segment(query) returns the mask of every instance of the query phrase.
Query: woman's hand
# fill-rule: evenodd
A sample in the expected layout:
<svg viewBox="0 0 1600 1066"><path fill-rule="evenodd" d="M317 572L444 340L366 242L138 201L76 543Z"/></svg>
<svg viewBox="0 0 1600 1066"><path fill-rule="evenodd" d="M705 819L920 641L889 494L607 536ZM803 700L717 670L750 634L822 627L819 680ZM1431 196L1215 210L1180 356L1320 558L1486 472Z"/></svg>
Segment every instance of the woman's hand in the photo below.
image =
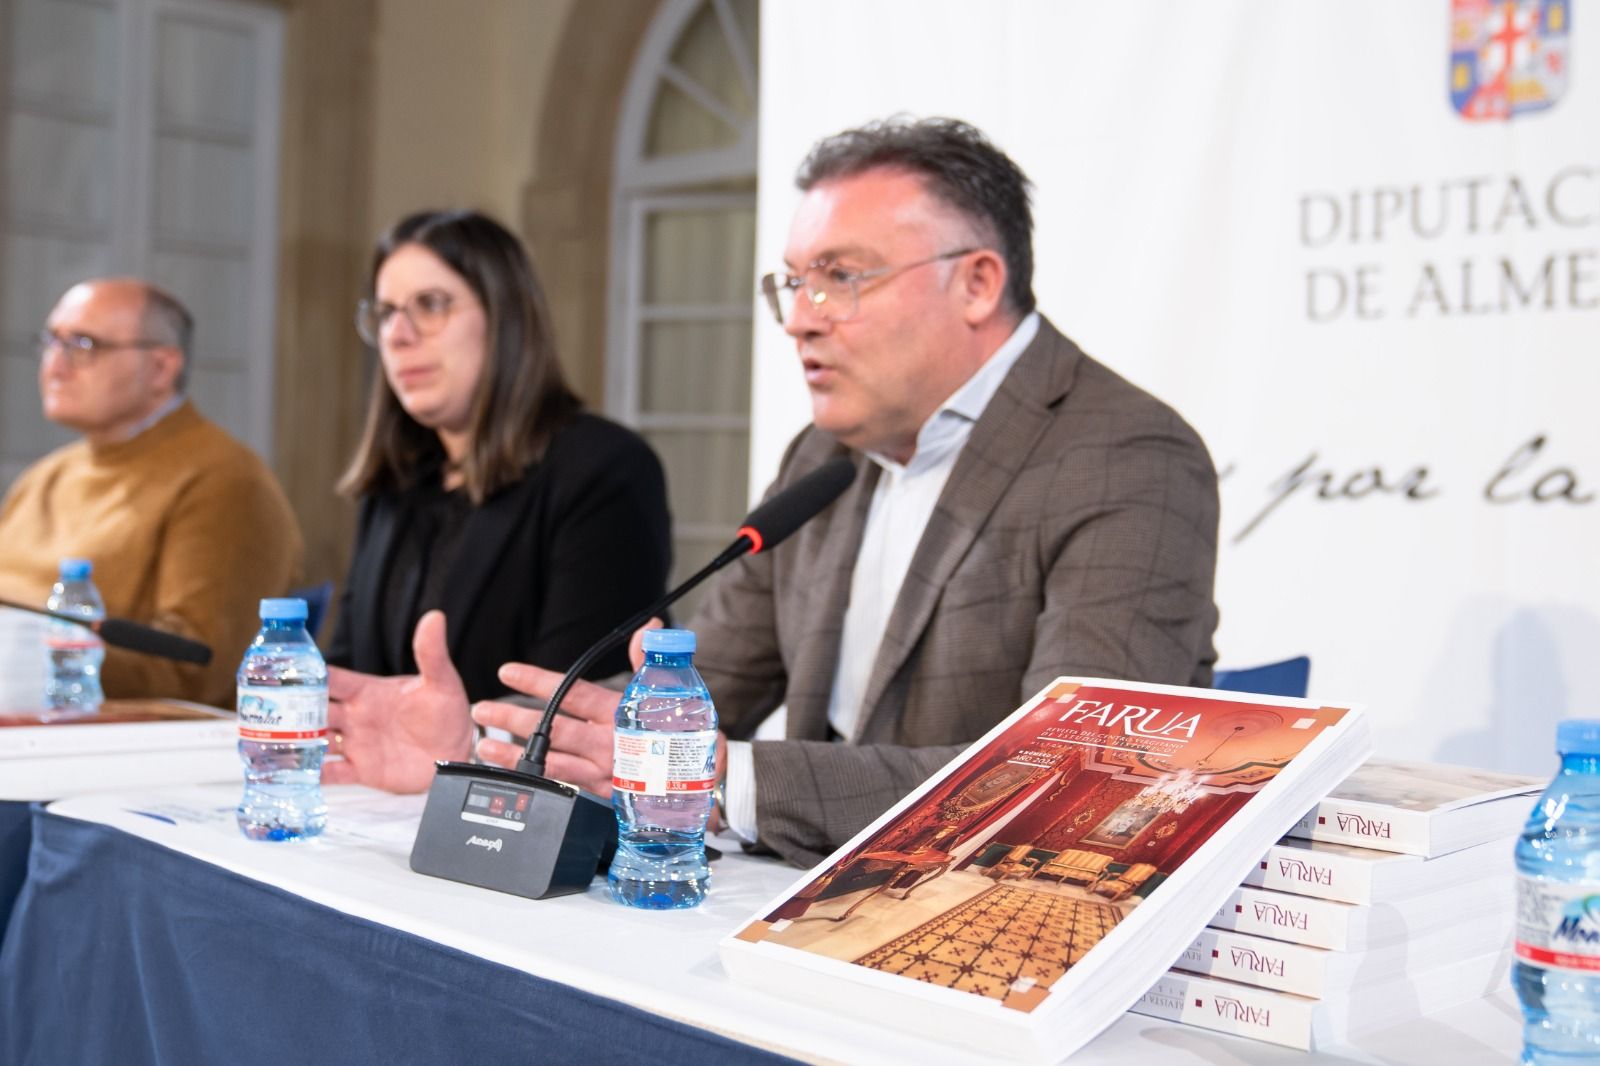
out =
<svg viewBox="0 0 1600 1066"><path fill-rule="evenodd" d="M323 782L331 784L357 783L394 792L422 792L431 785L436 759L467 759L474 734L464 687L448 655L445 614L431 610L420 619L413 636L413 650L419 671L416 675L381 677L335 667L329 668L329 755L337 757L323 764Z"/></svg>

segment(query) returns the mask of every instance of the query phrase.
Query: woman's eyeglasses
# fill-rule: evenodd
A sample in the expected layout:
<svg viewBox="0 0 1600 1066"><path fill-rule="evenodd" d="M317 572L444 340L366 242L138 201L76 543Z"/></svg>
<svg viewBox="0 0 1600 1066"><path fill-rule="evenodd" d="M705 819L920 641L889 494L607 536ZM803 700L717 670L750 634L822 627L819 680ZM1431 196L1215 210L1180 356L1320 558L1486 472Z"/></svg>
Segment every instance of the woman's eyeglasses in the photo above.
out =
<svg viewBox="0 0 1600 1066"><path fill-rule="evenodd" d="M390 325L396 314L403 314L415 332L421 337L433 336L442 330L454 308L453 296L443 290L429 289L417 292L400 304L363 298L358 304L355 322L358 333L366 344L377 347L383 334Z"/></svg>

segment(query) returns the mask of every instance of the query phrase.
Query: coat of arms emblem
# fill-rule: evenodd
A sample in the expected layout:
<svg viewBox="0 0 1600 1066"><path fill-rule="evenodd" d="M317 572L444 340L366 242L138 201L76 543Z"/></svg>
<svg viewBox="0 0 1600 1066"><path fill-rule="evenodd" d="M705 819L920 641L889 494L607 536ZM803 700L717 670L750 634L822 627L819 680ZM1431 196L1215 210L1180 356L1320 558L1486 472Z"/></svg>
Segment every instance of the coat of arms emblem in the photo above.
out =
<svg viewBox="0 0 1600 1066"><path fill-rule="evenodd" d="M1522 114L1547 109L1561 98L1568 78L1571 0L1451 0L1450 98L1456 111L1470 121L1506 120Z"/></svg>

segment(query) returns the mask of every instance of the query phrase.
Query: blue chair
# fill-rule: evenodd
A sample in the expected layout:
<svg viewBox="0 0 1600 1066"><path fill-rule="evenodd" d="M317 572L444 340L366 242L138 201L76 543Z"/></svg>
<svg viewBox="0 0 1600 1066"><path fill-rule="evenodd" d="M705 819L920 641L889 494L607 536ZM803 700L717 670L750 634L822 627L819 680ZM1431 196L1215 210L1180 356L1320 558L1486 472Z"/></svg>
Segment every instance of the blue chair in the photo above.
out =
<svg viewBox="0 0 1600 1066"><path fill-rule="evenodd" d="M1282 661L1251 668L1219 670L1214 672L1213 689L1288 697L1305 697L1308 689L1310 658L1303 655Z"/></svg>
<svg viewBox="0 0 1600 1066"><path fill-rule="evenodd" d="M319 584L307 586L289 591L288 597L305 599L307 606L306 630L314 641L317 637L321 622L325 616L333 594L334 584L330 581L325 581Z"/></svg>

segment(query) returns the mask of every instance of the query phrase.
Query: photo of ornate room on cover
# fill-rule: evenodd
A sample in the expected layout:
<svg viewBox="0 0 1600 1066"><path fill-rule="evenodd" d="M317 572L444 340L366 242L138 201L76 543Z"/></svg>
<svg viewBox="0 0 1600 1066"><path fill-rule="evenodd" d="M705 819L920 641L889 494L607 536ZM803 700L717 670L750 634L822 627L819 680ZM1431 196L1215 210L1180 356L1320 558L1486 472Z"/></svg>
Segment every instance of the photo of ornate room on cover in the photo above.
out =
<svg viewBox="0 0 1600 1066"><path fill-rule="evenodd" d="M743 939L774 943L988 997L1025 1011L1037 1006L1057 979L1077 963L1119 922L1153 895L1170 875L1339 713L1265 706L1233 700L1063 685L1051 690L1023 716L928 793L740 934Z"/></svg>

